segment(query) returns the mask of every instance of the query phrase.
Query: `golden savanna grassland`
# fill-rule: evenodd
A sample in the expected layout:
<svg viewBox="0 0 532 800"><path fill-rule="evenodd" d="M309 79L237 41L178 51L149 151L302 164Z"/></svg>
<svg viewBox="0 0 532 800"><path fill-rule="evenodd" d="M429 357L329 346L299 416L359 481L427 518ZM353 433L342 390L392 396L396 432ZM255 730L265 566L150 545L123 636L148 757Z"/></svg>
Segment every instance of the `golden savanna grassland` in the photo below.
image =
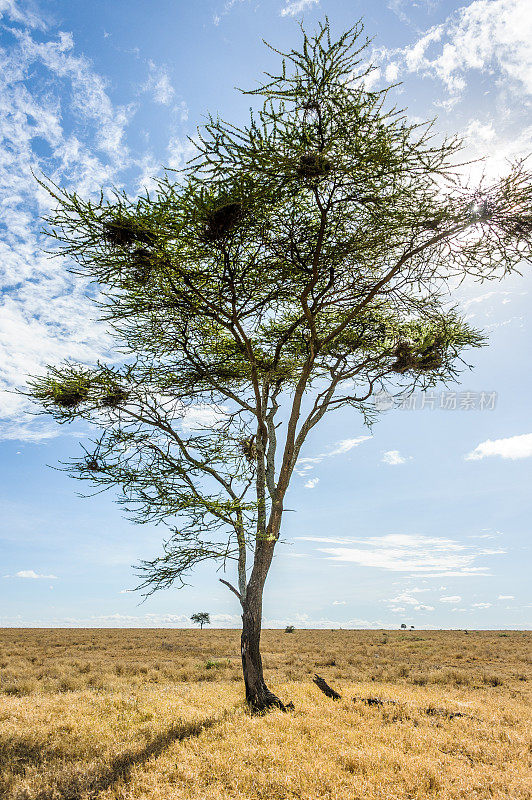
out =
<svg viewBox="0 0 532 800"><path fill-rule="evenodd" d="M292 700L296 709L286 714L276 710L263 717L250 717L243 702L238 630L0 630L0 797L12 800L134 800L229 800L274 799L381 800L436 798L507 798L527 800L532 796L530 664L532 634L526 632L364 631L264 631L263 655L268 683L284 701ZM326 698L311 681L316 671L343 695L337 702Z"/></svg>

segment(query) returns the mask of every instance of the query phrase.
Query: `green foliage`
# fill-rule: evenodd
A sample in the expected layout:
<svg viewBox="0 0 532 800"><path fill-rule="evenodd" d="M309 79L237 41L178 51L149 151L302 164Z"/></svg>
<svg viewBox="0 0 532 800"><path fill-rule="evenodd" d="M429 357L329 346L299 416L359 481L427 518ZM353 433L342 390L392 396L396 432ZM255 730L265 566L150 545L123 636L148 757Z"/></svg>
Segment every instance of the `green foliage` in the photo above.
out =
<svg viewBox="0 0 532 800"><path fill-rule="evenodd" d="M201 626L202 629L204 624L210 624L210 617L209 613L205 612L195 612L190 618L192 622Z"/></svg>
<svg viewBox="0 0 532 800"><path fill-rule="evenodd" d="M313 37L304 33L301 51L280 52L281 69L248 95L263 103L241 128L211 116L199 133L196 157L175 177L170 171L157 181L155 191L130 200L123 192L90 201L46 183L57 204L48 232L76 271L100 283L102 317L110 323L124 360L117 367L98 364L92 369L68 363L33 381L29 393L59 423L83 418L99 432L83 456L66 467L98 488L117 487L120 500L138 522L165 523L171 530L161 556L140 566L147 591L171 585L202 560L237 561L241 599L246 591L246 559L251 549L257 574L263 581L272 555L263 555L278 539L285 494L307 434L329 411L350 405L371 425L376 416L371 397L376 389L403 392L454 380L465 366L465 352L486 342L449 301L450 286L468 275L480 280L501 277L529 256L532 239L532 181L523 161L513 165L507 176L493 186L468 187L460 183L457 173L461 144L455 137L438 140L432 123L414 124L389 102L389 91L366 90L365 46L360 23L333 42L326 21Z"/></svg>
<svg viewBox="0 0 532 800"><path fill-rule="evenodd" d="M218 669L222 668L231 667L231 662L228 658L222 661L215 659L208 658L205 662L204 666L206 670L214 669Z"/></svg>

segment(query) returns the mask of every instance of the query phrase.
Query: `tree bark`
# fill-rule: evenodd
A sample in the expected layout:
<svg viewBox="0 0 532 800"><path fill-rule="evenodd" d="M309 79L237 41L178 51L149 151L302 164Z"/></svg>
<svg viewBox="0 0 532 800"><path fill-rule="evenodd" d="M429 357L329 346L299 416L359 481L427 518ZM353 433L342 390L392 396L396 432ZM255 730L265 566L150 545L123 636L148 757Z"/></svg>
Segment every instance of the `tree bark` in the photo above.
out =
<svg viewBox="0 0 532 800"><path fill-rule="evenodd" d="M267 686L264 679L262 661L260 651L261 620L262 614L262 586L248 588L246 598L243 604L241 646L242 664L246 695L246 699L253 713L263 713L272 708L276 707L286 712L286 707L282 702Z"/></svg>

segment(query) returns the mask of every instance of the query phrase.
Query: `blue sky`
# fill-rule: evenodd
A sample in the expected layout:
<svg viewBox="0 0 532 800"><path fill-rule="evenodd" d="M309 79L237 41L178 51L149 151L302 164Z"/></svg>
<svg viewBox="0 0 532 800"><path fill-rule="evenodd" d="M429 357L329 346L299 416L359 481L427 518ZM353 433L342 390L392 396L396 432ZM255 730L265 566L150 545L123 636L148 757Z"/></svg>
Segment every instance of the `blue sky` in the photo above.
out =
<svg viewBox="0 0 532 800"><path fill-rule="evenodd" d="M140 606L131 564L159 554L162 530L136 526L124 519L110 494L84 500L76 495L79 484L47 466L76 454L85 432L80 426L61 428L33 415L13 389L24 384L26 376L66 357L89 363L113 355L111 342L87 298L87 286L67 275L65 263L45 257L39 219L48 209L48 199L36 186L31 169L86 195L113 184L135 193L165 166L179 167L192 151L188 139L208 111L238 122L245 119L250 101L233 87L251 88L277 58L260 43L262 38L283 49L298 45L300 19L310 28L327 13L335 33L363 17L380 70L373 74L374 86L402 80L396 99L416 119L438 116L438 131L464 135L470 157L486 156L486 164L470 166L472 177L501 175L507 160L531 152L532 10L529 0L475 0L469 3L432 0L151 0L30 3L0 0L0 471L0 626L187 626L192 612L207 609L215 626L236 627L240 622L236 598L217 582L218 574L208 564L195 572L187 589L159 592ZM332 415L313 432L294 477L282 537L267 585L264 612L266 627L397 627L403 622L422 628L530 628L530 496L532 447L530 348L531 268L524 263L522 273L496 283L462 285L455 293L469 319L489 334L490 346L472 355L473 371L464 373L453 397L437 389L432 398L415 397L416 408L389 407L370 433L354 411Z"/></svg>

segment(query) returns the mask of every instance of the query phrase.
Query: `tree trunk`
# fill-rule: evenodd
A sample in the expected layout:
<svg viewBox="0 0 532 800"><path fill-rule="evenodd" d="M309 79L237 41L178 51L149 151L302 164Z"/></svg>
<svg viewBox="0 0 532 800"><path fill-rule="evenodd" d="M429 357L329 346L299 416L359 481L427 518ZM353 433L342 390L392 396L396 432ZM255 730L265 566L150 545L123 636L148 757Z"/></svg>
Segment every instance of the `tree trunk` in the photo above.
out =
<svg viewBox="0 0 532 800"><path fill-rule="evenodd" d="M285 706L278 697L269 690L264 680L262 662L260 651L261 620L262 612L262 590L250 592L248 588L242 616L243 623L241 641L242 663L246 694L246 699L253 713L262 713L269 709L277 707L286 712Z"/></svg>

